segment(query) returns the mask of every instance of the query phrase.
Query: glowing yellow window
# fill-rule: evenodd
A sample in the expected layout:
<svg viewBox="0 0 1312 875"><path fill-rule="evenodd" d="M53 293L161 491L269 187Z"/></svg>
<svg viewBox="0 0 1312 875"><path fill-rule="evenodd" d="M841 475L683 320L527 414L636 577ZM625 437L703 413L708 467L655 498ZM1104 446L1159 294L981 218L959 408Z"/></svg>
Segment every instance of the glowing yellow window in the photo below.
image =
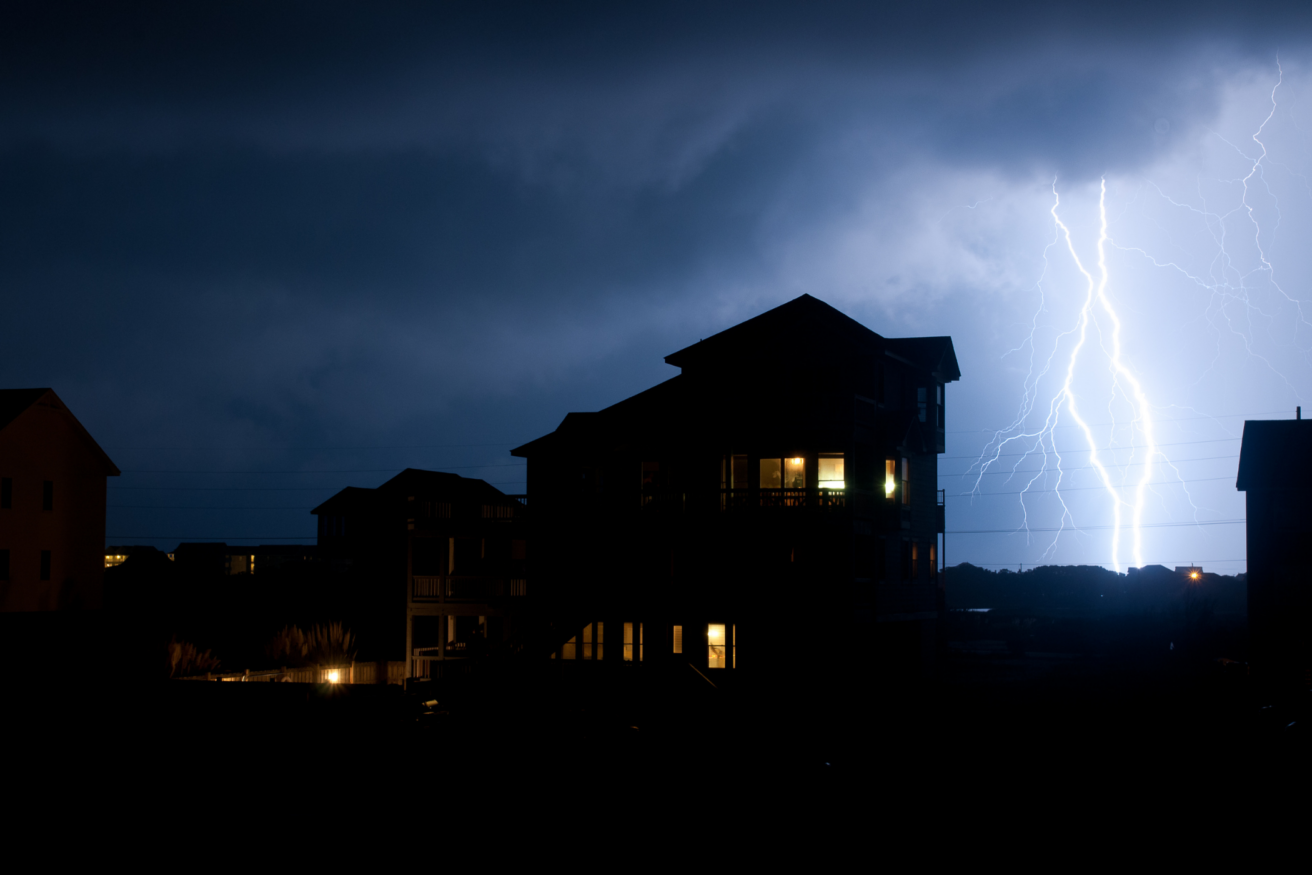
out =
<svg viewBox="0 0 1312 875"><path fill-rule="evenodd" d="M785 458L785 469L784 474L785 488L792 489L801 489L806 487L804 459L801 457Z"/></svg>
<svg viewBox="0 0 1312 875"><path fill-rule="evenodd" d="M562 652L562 659L571 660L576 659L577 635L563 645Z"/></svg>
<svg viewBox="0 0 1312 875"><path fill-rule="evenodd" d="M683 652L682 637L683 630L681 625L677 625L673 627L673 653L680 654Z"/></svg>
<svg viewBox="0 0 1312 875"><path fill-rule="evenodd" d="M890 500L894 498L896 490L896 461L893 459L886 459L884 490L886 497Z"/></svg>
<svg viewBox="0 0 1312 875"><path fill-rule="evenodd" d="M779 459L761 459L759 485L760 489L777 489L782 488L782 474L781 463Z"/></svg>
<svg viewBox="0 0 1312 875"><path fill-rule="evenodd" d="M642 661L642 623L636 624L637 630L636 651L635 650L634 629L635 623L623 623L623 662L634 662L636 653L636 661Z"/></svg>
<svg viewBox="0 0 1312 875"><path fill-rule="evenodd" d="M589 660L594 658L603 659L604 635L604 623L598 622L584 627L582 637L582 659Z"/></svg>
<svg viewBox="0 0 1312 875"><path fill-rule="evenodd" d="M708 668L726 668L726 626L722 624L708 624Z"/></svg>
<svg viewBox="0 0 1312 875"><path fill-rule="evenodd" d="M818 461L818 486L822 489L845 489L844 462L844 457L839 455L821 456Z"/></svg>

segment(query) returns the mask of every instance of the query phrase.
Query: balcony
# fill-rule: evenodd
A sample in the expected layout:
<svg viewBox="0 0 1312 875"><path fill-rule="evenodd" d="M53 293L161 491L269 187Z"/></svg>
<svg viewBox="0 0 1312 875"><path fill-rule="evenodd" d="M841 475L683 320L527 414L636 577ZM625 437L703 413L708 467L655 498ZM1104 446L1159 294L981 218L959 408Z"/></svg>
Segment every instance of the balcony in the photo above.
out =
<svg viewBox="0 0 1312 875"><path fill-rule="evenodd" d="M689 513L734 513L759 512L806 513L831 513L855 510L865 513L873 512L882 501L872 492L850 489L803 488L799 489L728 489L704 492L673 492L657 491L643 492L640 496L640 508L646 512Z"/></svg>
<svg viewBox="0 0 1312 875"><path fill-rule="evenodd" d="M412 581L412 600L426 602L483 602L504 597L525 597L527 593L527 580L523 578L513 578L470 576L413 576Z"/></svg>

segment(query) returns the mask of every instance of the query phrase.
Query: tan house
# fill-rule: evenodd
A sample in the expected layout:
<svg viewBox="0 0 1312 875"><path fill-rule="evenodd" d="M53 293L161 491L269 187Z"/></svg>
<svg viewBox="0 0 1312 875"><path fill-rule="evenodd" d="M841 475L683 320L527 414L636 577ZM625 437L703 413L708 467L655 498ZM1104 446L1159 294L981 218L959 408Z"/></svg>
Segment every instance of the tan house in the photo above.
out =
<svg viewBox="0 0 1312 875"><path fill-rule="evenodd" d="M120 475L120 471L51 388L0 390L0 611L37 611L103 607L102 579L105 562L106 477Z"/></svg>

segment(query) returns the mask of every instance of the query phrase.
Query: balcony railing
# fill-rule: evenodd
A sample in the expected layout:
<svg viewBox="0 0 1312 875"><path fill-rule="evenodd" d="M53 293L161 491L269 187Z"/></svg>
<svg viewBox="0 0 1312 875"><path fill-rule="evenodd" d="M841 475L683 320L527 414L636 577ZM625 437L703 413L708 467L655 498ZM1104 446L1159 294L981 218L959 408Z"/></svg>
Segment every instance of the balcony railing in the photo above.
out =
<svg viewBox="0 0 1312 875"><path fill-rule="evenodd" d="M413 576L412 597L415 601L482 601L492 598L527 596L527 578L513 578L470 576Z"/></svg>
<svg viewBox="0 0 1312 875"><path fill-rule="evenodd" d="M727 489L710 492L677 492L651 491L640 493L640 507L655 512L739 512L763 509L825 513L853 509L869 512L882 505L882 497L878 500L873 492L848 489L803 488L799 489Z"/></svg>

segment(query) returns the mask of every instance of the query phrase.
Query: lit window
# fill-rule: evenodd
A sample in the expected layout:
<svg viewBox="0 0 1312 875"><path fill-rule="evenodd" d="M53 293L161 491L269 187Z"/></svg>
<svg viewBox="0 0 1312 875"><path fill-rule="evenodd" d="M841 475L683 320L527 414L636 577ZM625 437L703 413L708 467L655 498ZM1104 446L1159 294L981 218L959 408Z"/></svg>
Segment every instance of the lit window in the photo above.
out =
<svg viewBox="0 0 1312 875"><path fill-rule="evenodd" d="M805 488L805 474L804 459L799 457L785 459L785 469L784 474L785 488L792 489L800 489Z"/></svg>
<svg viewBox="0 0 1312 875"><path fill-rule="evenodd" d="M577 635L563 645L562 650L562 658L568 660L573 660L576 658L577 640Z"/></svg>
<svg viewBox="0 0 1312 875"><path fill-rule="evenodd" d="M759 488L764 489L778 489L783 487L781 459L760 459L760 473Z"/></svg>
<svg viewBox="0 0 1312 875"><path fill-rule="evenodd" d="M677 625L673 627L673 653L678 654L682 654L683 650L683 645L682 636L683 630L681 625Z"/></svg>
<svg viewBox="0 0 1312 875"><path fill-rule="evenodd" d="M928 421L928 415L927 389L920 386L917 390L917 399L918 417L920 422L925 423Z"/></svg>
<svg viewBox="0 0 1312 875"><path fill-rule="evenodd" d="M736 625L730 626L730 633L731 637L730 642L730 651L731 657L730 664L732 668L736 668Z"/></svg>
<svg viewBox="0 0 1312 875"><path fill-rule="evenodd" d="M910 505L909 472L909 461L906 457L902 457L902 504L906 505Z"/></svg>
<svg viewBox="0 0 1312 875"><path fill-rule="evenodd" d="M582 635L582 644L583 652L581 658L585 660L590 660L594 658L599 659L603 658L604 623L598 622L584 627Z"/></svg>
<svg viewBox="0 0 1312 875"><path fill-rule="evenodd" d="M896 461L893 459L886 459L885 480L884 486L886 497L891 500L894 498L896 490Z"/></svg>
<svg viewBox="0 0 1312 875"><path fill-rule="evenodd" d="M636 624L637 630L637 638L635 646L634 633L635 623L623 623L623 661L630 662L637 661L642 661L642 639L643 635L641 623Z"/></svg>
<svg viewBox="0 0 1312 875"><path fill-rule="evenodd" d="M937 556L936 543L930 545L929 552L929 560L930 576L931 580L937 580L938 571L937 562Z"/></svg>
<svg viewBox="0 0 1312 875"><path fill-rule="evenodd" d="M821 456L818 461L818 486L823 489L843 489L845 485L844 458L840 455L833 456Z"/></svg>
<svg viewBox="0 0 1312 875"><path fill-rule="evenodd" d="M918 572L919 568L919 546L918 541L913 540L911 543L911 568L910 575L912 580L918 580L919 576Z"/></svg>
<svg viewBox="0 0 1312 875"><path fill-rule="evenodd" d="M708 668L726 668L726 628L724 624L708 624Z"/></svg>

